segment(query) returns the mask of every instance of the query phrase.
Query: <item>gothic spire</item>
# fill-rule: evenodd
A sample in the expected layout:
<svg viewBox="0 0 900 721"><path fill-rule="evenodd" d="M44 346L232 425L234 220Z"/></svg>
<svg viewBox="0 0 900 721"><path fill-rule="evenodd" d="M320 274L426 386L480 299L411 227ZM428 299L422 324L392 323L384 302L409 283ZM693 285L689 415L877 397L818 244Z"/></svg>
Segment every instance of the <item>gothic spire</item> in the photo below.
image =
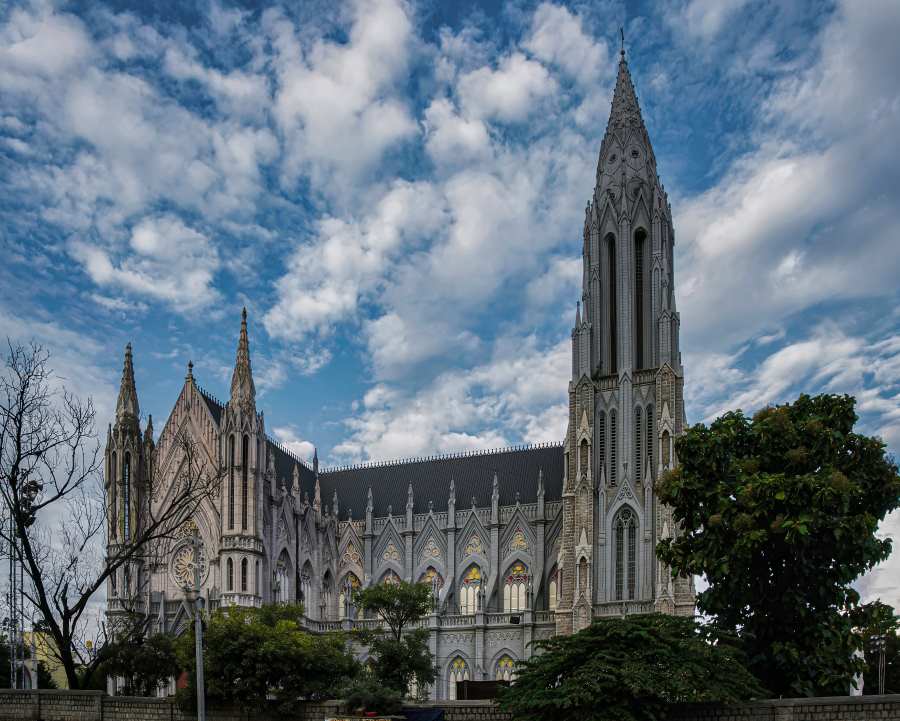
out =
<svg viewBox="0 0 900 721"><path fill-rule="evenodd" d="M139 417L139 409L132 358L132 345L128 343L125 349L125 355L122 375L116 410L116 419L117 423L129 420L136 422Z"/></svg>
<svg viewBox="0 0 900 721"><path fill-rule="evenodd" d="M255 412L255 387L252 375L247 328L247 311L245 306L242 311L242 317L240 334L231 386L231 405L239 407L250 413Z"/></svg>

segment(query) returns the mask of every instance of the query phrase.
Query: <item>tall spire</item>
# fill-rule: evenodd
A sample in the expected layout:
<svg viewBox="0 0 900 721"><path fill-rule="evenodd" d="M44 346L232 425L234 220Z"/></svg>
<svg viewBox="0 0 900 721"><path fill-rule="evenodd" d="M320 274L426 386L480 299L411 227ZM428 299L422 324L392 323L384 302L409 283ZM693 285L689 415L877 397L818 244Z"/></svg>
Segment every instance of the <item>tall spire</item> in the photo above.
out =
<svg viewBox="0 0 900 721"><path fill-rule="evenodd" d="M231 405L239 407L249 413L255 412L255 387L252 376L247 327L247 311L245 306L242 311L242 317L240 334L231 386Z"/></svg>
<svg viewBox="0 0 900 721"><path fill-rule="evenodd" d="M122 375L116 410L116 422L120 423L127 419L135 422L139 417L139 407L135 382L132 355L132 345L128 343L125 349L125 355Z"/></svg>

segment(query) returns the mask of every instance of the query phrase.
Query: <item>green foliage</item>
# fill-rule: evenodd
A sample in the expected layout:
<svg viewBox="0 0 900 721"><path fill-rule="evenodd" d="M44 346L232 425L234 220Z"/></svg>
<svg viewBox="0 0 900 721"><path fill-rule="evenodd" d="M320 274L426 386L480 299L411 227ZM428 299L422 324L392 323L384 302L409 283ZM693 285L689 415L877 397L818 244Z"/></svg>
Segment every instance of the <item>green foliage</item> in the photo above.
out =
<svg viewBox="0 0 900 721"><path fill-rule="evenodd" d="M900 693L900 636L897 631L900 627L900 619L892 606L877 600L859 607L854 614L854 622L863 639L866 668L864 674L864 694L878 694L878 669L879 657L883 650L885 658L885 694ZM884 649L878 648L877 637L884 637Z"/></svg>
<svg viewBox="0 0 900 721"><path fill-rule="evenodd" d="M260 708L271 703L278 712L288 712L299 699L320 699L333 695L335 688L358 672L358 665L349 651L344 634L334 633L318 636L301 629L302 608L294 605L271 605L259 609L232 607L218 610L211 615L205 634L204 668L208 703L212 706L238 706L244 708ZM194 637L192 629L178 640L178 654L181 666L194 673Z"/></svg>
<svg viewBox="0 0 900 721"><path fill-rule="evenodd" d="M432 603L431 590L427 584L414 584L403 582L397 585L380 584L358 591L356 601L358 607L384 620L390 632L362 635L361 640L370 646L370 665L378 682L404 696L414 677L420 690L433 681L436 675L431 654L428 648L428 630L423 628L404 632L408 627L421 619L430 611Z"/></svg>
<svg viewBox="0 0 900 721"><path fill-rule="evenodd" d="M657 614L647 614L595 621L589 628L570 636L559 636L537 643L537 654L519 667L514 685L500 690L499 704L518 721L557 721L570 718L588 721L654 721L664 717L670 704L685 702L732 702L760 695L763 690L744 666L742 655L729 637L697 623L695 619Z"/></svg>
<svg viewBox="0 0 900 721"><path fill-rule="evenodd" d="M854 433L854 399L848 396L801 396L793 404L764 408L750 420L739 411L727 413L707 427L697 424L675 442L681 466L659 479L658 499L672 507L683 534L660 542L656 553L675 573L705 575L710 587L698 594L698 608L722 628L737 632L749 657L750 668L774 696L844 693L861 663L852 656L860 644L850 613L860 602L851 582L890 554L891 541L875 536L879 521L900 502L900 477L881 440Z"/></svg>
<svg viewBox="0 0 900 721"><path fill-rule="evenodd" d="M373 711L383 714L396 714L401 711L403 698L401 694L394 690L383 685L372 675L367 673L363 675L355 682L346 688L342 693L345 707L352 712L360 712Z"/></svg>
<svg viewBox="0 0 900 721"><path fill-rule="evenodd" d="M122 695L149 696L155 695L157 687L171 677L177 665L174 637L167 634L158 634L146 637L142 634L128 634L118 639L104 650L105 659L100 666L100 672L95 674L103 683L107 675L122 677L125 681Z"/></svg>

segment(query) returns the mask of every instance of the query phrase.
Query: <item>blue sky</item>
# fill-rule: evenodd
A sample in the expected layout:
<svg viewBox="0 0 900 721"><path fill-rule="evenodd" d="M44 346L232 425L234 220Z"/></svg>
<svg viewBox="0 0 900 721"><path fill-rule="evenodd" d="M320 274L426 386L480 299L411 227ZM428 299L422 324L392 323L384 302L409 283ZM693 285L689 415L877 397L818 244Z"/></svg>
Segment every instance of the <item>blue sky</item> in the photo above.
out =
<svg viewBox="0 0 900 721"><path fill-rule="evenodd" d="M570 331L580 278L580 231L611 98L621 25L637 90L675 216L676 270L689 421L708 420L727 407L750 409L812 391L848 392L857 395L864 428L900 449L900 176L900 5L889 0L838 3L717 0L573 3L373 2L233 3L216 2L11 3L0 12L0 334L45 342L72 389L95 398L102 419L112 416L124 343L133 342L141 408L162 426L192 358L199 384L226 397L242 305L248 306L255 377L269 432L307 457L315 443L325 464L560 439L564 431ZM866 578L865 591L898 602L896 559ZM898 532L896 516L882 530Z"/></svg>

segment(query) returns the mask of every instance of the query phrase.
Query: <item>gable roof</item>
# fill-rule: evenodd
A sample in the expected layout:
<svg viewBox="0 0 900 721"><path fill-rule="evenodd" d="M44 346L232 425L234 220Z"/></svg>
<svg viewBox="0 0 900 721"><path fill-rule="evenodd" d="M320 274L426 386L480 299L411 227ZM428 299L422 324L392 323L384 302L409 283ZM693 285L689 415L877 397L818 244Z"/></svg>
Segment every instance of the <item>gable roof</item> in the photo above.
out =
<svg viewBox="0 0 900 721"><path fill-rule="evenodd" d="M534 503L537 498L538 476L542 470L546 502L561 499L564 460L563 443L519 446L499 449L331 468L319 471L322 504L330 506L336 489L343 519L350 509L355 520L365 518L368 490L372 488L374 517L387 516L389 505L394 516L405 514L409 484L413 485L414 513L426 513L431 500L434 512L447 511L450 480L454 481L457 510L471 508L473 496L478 507L490 506L494 473L498 478L500 506L515 505L517 492L522 503ZM292 488L294 466L298 466L301 493L314 498L315 473L309 465L271 438L267 438L267 449L273 456L277 484ZM198 388L216 422L219 423L224 412L224 404L207 392Z"/></svg>
<svg viewBox="0 0 900 721"><path fill-rule="evenodd" d="M478 507L490 506L494 473L498 479L500 505L515 505L517 492L522 503L536 502L539 472L543 472L545 500L552 501L561 498L564 459L562 444L542 444L485 451L327 469L319 473L323 502L337 489L342 514L350 507L354 518L364 518L368 491L371 486L375 517L386 516L390 505L393 515L403 515L406 509L408 486L412 483L415 513L428 512L428 502L432 500L434 512L447 511L450 479L454 481L457 510L470 508L473 496Z"/></svg>

